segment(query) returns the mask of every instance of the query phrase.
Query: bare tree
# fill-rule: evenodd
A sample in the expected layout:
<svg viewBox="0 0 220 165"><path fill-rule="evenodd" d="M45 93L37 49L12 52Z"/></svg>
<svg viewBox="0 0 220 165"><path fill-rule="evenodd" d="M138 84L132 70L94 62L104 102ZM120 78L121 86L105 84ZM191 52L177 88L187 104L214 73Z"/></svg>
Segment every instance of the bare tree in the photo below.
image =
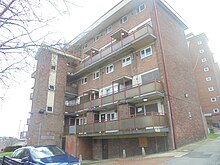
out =
<svg viewBox="0 0 220 165"><path fill-rule="evenodd" d="M33 66L33 58L36 51L42 42L47 42L47 37L52 33L46 30L49 24L57 19L65 13L68 12L68 2L61 0L47 0L43 1L29 0L0 0L0 86L8 87L12 81L16 78L16 73L20 73L20 71L27 71L29 67ZM54 42L50 42L46 44L53 45L58 45L62 47L63 43L59 41Z"/></svg>

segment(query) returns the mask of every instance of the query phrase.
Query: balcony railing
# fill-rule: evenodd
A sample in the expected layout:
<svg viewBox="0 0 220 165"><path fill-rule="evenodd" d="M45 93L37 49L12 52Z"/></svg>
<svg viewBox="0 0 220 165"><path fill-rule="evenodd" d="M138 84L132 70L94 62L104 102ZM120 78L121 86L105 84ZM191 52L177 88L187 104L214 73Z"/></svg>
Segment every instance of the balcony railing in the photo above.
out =
<svg viewBox="0 0 220 165"><path fill-rule="evenodd" d="M162 128L166 128L168 127L167 122L167 115L153 112L151 112L141 116L132 117L125 119L118 120L112 121L98 122L89 124L73 126L69 126L65 126L65 134L72 134L87 135L98 134L115 133L120 134L126 131L136 131L138 130L144 132L151 130L151 132L160 132L161 127Z"/></svg>
<svg viewBox="0 0 220 165"><path fill-rule="evenodd" d="M81 99L81 104L79 104L73 107L73 111L83 110L88 109L92 109L97 107L101 107L105 105L112 104L119 101L129 99L140 97L148 94L156 92L163 93L163 88L161 82L154 80L156 81L153 81L147 82L143 84L139 84L129 88L124 88L123 90L116 92L118 93L113 93L105 96L101 96L100 98L93 100L85 102L84 101L82 97Z"/></svg>
<svg viewBox="0 0 220 165"><path fill-rule="evenodd" d="M116 52L119 52L125 49L126 48L131 48L136 47L134 48L138 49L143 46L145 46L150 43L155 42L153 41L157 38L153 35L153 30L151 26L147 24L144 25L136 30L136 31L131 32L128 36L124 38L119 41L110 43L108 46L100 50L99 53L93 56L92 55L80 64L75 68L75 73L76 73L85 68L87 68L91 65L98 62L102 61L103 59L107 59L112 57L112 56L116 55ZM143 41L143 44L141 44L137 41Z"/></svg>

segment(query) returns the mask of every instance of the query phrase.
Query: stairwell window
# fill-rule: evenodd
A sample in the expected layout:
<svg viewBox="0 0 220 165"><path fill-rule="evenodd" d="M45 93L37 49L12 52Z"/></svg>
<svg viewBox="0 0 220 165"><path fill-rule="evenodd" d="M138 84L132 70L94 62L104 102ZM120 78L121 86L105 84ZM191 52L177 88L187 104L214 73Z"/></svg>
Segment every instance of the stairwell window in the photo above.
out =
<svg viewBox="0 0 220 165"><path fill-rule="evenodd" d="M81 84L86 84L87 82L87 77L83 77L81 80Z"/></svg>
<svg viewBox="0 0 220 165"><path fill-rule="evenodd" d="M130 64L131 64L131 56L130 56L128 57L127 57L123 59L122 60L122 67L126 66Z"/></svg>
<svg viewBox="0 0 220 165"><path fill-rule="evenodd" d="M51 68L51 70L56 70L56 66L54 65L52 65Z"/></svg>
<svg viewBox="0 0 220 165"><path fill-rule="evenodd" d="M206 81L211 81L211 77L206 77Z"/></svg>
<svg viewBox="0 0 220 165"><path fill-rule="evenodd" d="M99 39L100 38L99 35L97 35L93 38L94 42L97 42Z"/></svg>
<svg viewBox="0 0 220 165"><path fill-rule="evenodd" d="M202 41L198 41L197 44L200 45L202 44Z"/></svg>
<svg viewBox="0 0 220 165"><path fill-rule="evenodd" d="M93 80L98 79L100 77L100 73L101 72L97 71L93 73Z"/></svg>
<svg viewBox="0 0 220 165"><path fill-rule="evenodd" d="M208 91L210 92L214 91L214 87L208 87Z"/></svg>
<svg viewBox="0 0 220 165"><path fill-rule="evenodd" d="M48 88L49 90L54 91L55 90L55 86L53 85L49 85Z"/></svg>
<svg viewBox="0 0 220 165"><path fill-rule="evenodd" d="M141 5L137 7L136 12L139 13L143 11L146 7L145 4L141 4Z"/></svg>
<svg viewBox="0 0 220 165"><path fill-rule="evenodd" d="M106 67L106 74L112 73L114 70L114 65L112 65L114 64L110 65Z"/></svg>
<svg viewBox="0 0 220 165"><path fill-rule="evenodd" d="M49 106L48 105L46 111L49 112L53 112L53 107Z"/></svg>
<svg viewBox="0 0 220 165"><path fill-rule="evenodd" d="M219 113L220 112L218 108L214 108L213 111L215 113Z"/></svg>
<svg viewBox="0 0 220 165"><path fill-rule="evenodd" d="M205 72L208 72L210 70L208 69L210 68L207 67L203 68L204 73Z"/></svg>
<svg viewBox="0 0 220 165"><path fill-rule="evenodd" d="M122 17L120 21L121 23L122 24L128 21L128 16L126 15Z"/></svg>
<svg viewBox="0 0 220 165"><path fill-rule="evenodd" d="M201 58L203 59L200 61L205 62L208 60L206 58Z"/></svg>
<svg viewBox="0 0 220 165"><path fill-rule="evenodd" d="M216 97L213 97L209 100L212 102L216 102L217 98L216 100Z"/></svg>
<svg viewBox="0 0 220 165"><path fill-rule="evenodd" d="M199 52L200 54L204 53L204 49L200 49Z"/></svg>
<svg viewBox="0 0 220 165"><path fill-rule="evenodd" d="M112 26L110 26L106 28L106 34L110 33L112 30Z"/></svg>
<svg viewBox="0 0 220 165"><path fill-rule="evenodd" d="M142 59L152 55L152 48L151 47L152 46L148 47L140 51L141 60Z"/></svg>

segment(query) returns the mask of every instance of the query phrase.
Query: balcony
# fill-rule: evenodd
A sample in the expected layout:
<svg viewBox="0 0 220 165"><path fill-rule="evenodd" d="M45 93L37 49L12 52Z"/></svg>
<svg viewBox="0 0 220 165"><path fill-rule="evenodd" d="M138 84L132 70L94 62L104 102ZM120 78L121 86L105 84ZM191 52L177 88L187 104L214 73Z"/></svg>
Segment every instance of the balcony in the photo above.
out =
<svg viewBox="0 0 220 165"><path fill-rule="evenodd" d="M146 82L146 83L133 86L129 88L124 88L123 90L116 92L118 93L114 93L104 96L100 97L100 98L85 102L84 101L82 97L81 102L82 103L75 106L72 108L72 112L75 111L90 109L94 109L102 107L106 105L114 104L118 102L124 101L131 102L136 101L142 99L142 97L146 97L151 98L161 97L162 94L163 96L163 88L161 82L156 80L154 81Z"/></svg>
<svg viewBox="0 0 220 165"><path fill-rule="evenodd" d="M95 70L105 65L106 65L106 61L107 61L111 62L120 58L135 50L137 50L155 41L156 37L154 36L153 31L151 26L147 24L146 24L134 31L128 34L124 37L121 37L119 41L117 39L118 38L115 32L112 37L116 39L116 42L112 42L107 46L104 48L95 53L95 55L90 55L90 57L86 59L80 64L75 68L75 73L72 75L77 77L82 76L88 72L94 71ZM121 29L117 32L121 33ZM124 31L123 34L125 34Z"/></svg>
<svg viewBox="0 0 220 165"><path fill-rule="evenodd" d="M89 124L73 126L65 126L64 131L65 129L65 134L78 134L78 136L93 136L114 135L120 135L127 134L142 133L163 132L168 132L167 115L158 113L151 112L141 116L132 117L125 119L118 120L112 121L98 122Z"/></svg>
<svg viewBox="0 0 220 165"><path fill-rule="evenodd" d="M66 90L65 95L67 98L73 98L77 96L78 95L78 91L76 85L75 87L71 86L66 86Z"/></svg>
<svg viewBox="0 0 220 165"><path fill-rule="evenodd" d="M31 78L35 78L36 74L36 71L35 71L31 74Z"/></svg>
<svg viewBox="0 0 220 165"><path fill-rule="evenodd" d="M33 93L30 93L30 100L34 99L33 98Z"/></svg>

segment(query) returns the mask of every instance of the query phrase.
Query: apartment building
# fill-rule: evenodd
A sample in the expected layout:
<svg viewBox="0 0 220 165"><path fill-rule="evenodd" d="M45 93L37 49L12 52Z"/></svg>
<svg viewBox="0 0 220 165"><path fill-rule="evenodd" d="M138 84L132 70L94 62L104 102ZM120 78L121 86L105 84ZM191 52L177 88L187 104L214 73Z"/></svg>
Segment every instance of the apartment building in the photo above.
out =
<svg viewBox="0 0 220 165"><path fill-rule="evenodd" d="M43 46L39 50L36 56L38 62L36 70L32 75L35 79L35 83L32 98L32 107L29 128L29 138L28 143L32 145L39 144L56 144L62 146L68 152L77 156L81 155L83 159L104 159L138 155L166 151L205 138L204 120L200 105L196 81L184 31L188 28L182 19L167 3L161 0L123 0L111 9L71 42L67 48L60 50Z"/></svg>
<svg viewBox="0 0 220 165"><path fill-rule="evenodd" d="M218 64L214 61L212 52L211 52L209 47L208 44L208 40L207 36L203 33L202 34L196 35L189 35L188 38L188 43L191 57L192 57L193 70L196 78L201 106L205 117L206 117L208 125L220 126L220 74L220 70Z"/></svg>

